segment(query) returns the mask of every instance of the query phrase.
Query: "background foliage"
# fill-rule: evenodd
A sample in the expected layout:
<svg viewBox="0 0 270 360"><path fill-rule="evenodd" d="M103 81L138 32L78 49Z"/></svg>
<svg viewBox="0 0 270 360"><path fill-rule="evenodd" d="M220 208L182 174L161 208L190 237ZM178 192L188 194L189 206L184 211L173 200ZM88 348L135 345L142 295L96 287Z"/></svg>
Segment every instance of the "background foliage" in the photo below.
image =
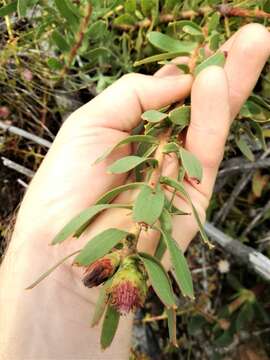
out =
<svg viewBox="0 0 270 360"><path fill-rule="evenodd" d="M86 0L20 0L16 1L0 0L0 119L1 123L0 148L2 159L0 177L1 247L5 247L4 237L11 221L12 216L31 177L46 153L48 147L4 129L6 125L11 125L51 142L55 136L61 124L70 112L93 97L125 73L135 71L151 74L161 65L150 63L134 67L135 62L160 52L148 41L150 31L159 31L180 40L187 39L198 32L207 30L207 36L213 51L244 24L254 21L269 26L270 1L229 1L224 3L214 0L92 0L91 4ZM206 251L198 241L188 251L189 263L193 271L197 299L196 306L184 302L181 310L178 333L182 346L176 350L167 343L167 328L164 323L163 307L151 293L145 308L138 313L134 333L134 358L148 357L170 359L221 358L237 356L246 359L254 353L262 359L266 358L270 351L269 334L270 327L268 315L270 305L269 288L265 282L239 265L235 259L221 249L210 252ZM270 108L270 75L268 62L252 95L232 127L216 188L208 213L208 219L228 234L270 256L270 236L269 227L270 211L269 160L265 154L265 159L258 160L269 146L270 130L269 122ZM175 20L193 20L183 30L169 24ZM9 168L6 158L15 162L16 171ZM249 226L254 217L257 222ZM220 323L220 319L226 319L227 323ZM237 190L245 182L243 189Z"/></svg>

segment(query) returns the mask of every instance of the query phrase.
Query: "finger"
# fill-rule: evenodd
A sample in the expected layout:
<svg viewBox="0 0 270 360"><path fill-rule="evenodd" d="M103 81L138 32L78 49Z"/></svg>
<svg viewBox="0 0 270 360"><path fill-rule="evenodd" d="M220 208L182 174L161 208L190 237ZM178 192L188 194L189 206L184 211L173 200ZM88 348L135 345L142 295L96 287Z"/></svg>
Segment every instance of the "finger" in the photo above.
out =
<svg viewBox="0 0 270 360"><path fill-rule="evenodd" d="M201 72L197 77L194 82L191 95L191 120L186 137L185 147L197 157L201 163L203 168L203 178L202 183L196 186L208 199L211 195L212 189L219 164L223 156L224 146L228 133L230 125L230 118L229 99L228 84L225 72L221 67L211 66Z"/></svg>
<svg viewBox="0 0 270 360"><path fill-rule="evenodd" d="M164 77L157 77L138 74L129 74L124 76L87 104L83 106L72 114L70 121L74 121L86 122L88 126L94 126L110 128L128 132L139 124L141 113L149 109L157 109L184 98L190 93L192 83L192 79L191 75L180 75Z"/></svg>
<svg viewBox="0 0 270 360"><path fill-rule="evenodd" d="M231 113L231 119L233 119L239 111L241 107L248 97L249 96L257 81L265 63L270 55L270 35L266 28L259 24L249 24L242 28L236 35L227 56L226 63L224 68L228 78Z"/></svg>

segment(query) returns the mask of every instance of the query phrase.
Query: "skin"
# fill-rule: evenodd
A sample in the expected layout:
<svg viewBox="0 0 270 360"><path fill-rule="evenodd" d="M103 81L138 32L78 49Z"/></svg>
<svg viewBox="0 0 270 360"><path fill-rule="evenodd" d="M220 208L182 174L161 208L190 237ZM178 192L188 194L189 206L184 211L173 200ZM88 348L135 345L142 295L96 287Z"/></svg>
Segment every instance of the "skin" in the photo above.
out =
<svg viewBox="0 0 270 360"><path fill-rule="evenodd" d="M63 245L53 247L48 245L56 233L76 214L96 201L104 192L127 181L126 175L108 175L105 168L115 160L130 153L132 149L127 146L120 149L107 160L95 166L91 165L105 150L125 137L139 123L141 113L147 109L158 108L173 102L183 100L191 91L192 105L191 123L188 129L184 146L199 159L203 166L204 176L201 184L186 183L186 187L203 220L210 199L218 168L223 155L224 147L231 123L240 108L251 92L270 53L270 35L262 25L250 24L239 30L222 48L229 52L224 69L213 66L203 70L194 81L190 75L181 75L174 65L165 66L153 76L130 74L125 76L90 102L74 112L61 128L51 148L30 185L22 203L11 242L0 271L0 358L11 360L41 359L45 360L128 359L132 315L121 320L119 329L112 346L104 352L100 352L99 341L100 328L90 328L89 323L98 291L84 288L81 282L81 270L71 267L69 262L59 268L47 279L31 291L23 290L43 272L67 254L79 248L93 235L110 226L129 229L132 223L126 210L113 210L99 216L84 236L77 240L68 240ZM198 229L192 216L181 217L174 218L174 237L185 250ZM157 234L150 232L141 236L140 248L153 253ZM166 157L164 165L164 175L175 176L177 169L173 157ZM137 193L127 192L115 201L130 201ZM176 206L187 211L189 206L180 198L176 198ZM167 254L164 262L168 264Z"/></svg>

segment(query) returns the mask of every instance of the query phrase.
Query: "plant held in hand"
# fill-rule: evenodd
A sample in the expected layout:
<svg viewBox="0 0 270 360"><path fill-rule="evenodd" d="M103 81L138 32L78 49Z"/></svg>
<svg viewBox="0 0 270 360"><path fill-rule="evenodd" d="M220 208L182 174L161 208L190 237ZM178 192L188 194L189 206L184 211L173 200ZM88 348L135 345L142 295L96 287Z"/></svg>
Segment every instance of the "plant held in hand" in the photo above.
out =
<svg viewBox="0 0 270 360"><path fill-rule="evenodd" d="M110 149L98 159L94 165L102 161L118 148L130 144L137 144L134 154L117 160L108 167L108 173L116 174L131 173L133 181L115 188L106 193L92 206L84 210L70 221L53 239L52 244L59 244L71 237L79 237L91 224L94 219L102 212L112 208L123 208L131 210L133 224L129 231L113 228L106 229L92 238L83 248L65 258L44 274L33 284L29 288L36 285L47 276L58 266L68 258L76 255L72 264L84 268L83 284L88 287L100 286L100 294L93 320L92 325L98 324L104 314L103 326L101 336L101 345L103 349L110 345L117 329L120 315L128 313L143 305L147 294L147 290L150 284L166 308L171 342L177 346L176 335L176 319L177 299L172 287L171 280L161 262L164 252L168 249L176 281L183 296L194 299L192 277L185 256L172 235L172 216L192 216L174 205L174 197L180 197L187 202L196 221L203 241L211 248L196 208L193 204L184 184L184 180L191 182L200 183L203 177L202 168L197 158L183 147L183 133L189 124L190 118L190 104L186 104L174 104L160 111L154 110L148 110L142 114L142 126ZM147 231L151 229L158 231L160 235L159 243L154 256L138 251L138 241L142 231ZM201 61L197 67L193 66L195 60L191 57L190 71L196 74L205 67L214 64L223 65L225 56L221 53L217 53L208 59ZM162 168L165 157L173 156L177 159L179 171L177 179L168 177L162 175ZM137 197L133 203L124 204L112 203L115 197L124 192L133 189L139 189ZM164 35L152 32L151 41L155 43L162 43ZM196 53L193 45L184 51L192 54ZM160 60L160 56L156 59L144 60L148 62ZM163 60L169 58L165 56Z"/></svg>

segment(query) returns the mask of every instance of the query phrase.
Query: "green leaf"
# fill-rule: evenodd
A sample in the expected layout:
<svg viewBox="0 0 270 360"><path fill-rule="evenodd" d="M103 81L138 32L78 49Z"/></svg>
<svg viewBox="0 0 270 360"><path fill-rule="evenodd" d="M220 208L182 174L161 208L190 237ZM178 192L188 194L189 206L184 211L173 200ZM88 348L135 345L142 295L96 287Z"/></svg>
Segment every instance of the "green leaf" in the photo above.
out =
<svg viewBox="0 0 270 360"><path fill-rule="evenodd" d="M220 34L216 32L213 32L209 38L209 46L212 51L217 51L218 47L219 49L220 38Z"/></svg>
<svg viewBox="0 0 270 360"><path fill-rule="evenodd" d="M28 4L28 0L18 0L17 6L17 10L19 17L25 17L26 15Z"/></svg>
<svg viewBox="0 0 270 360"><path fill-rule="evenodd" d="M182 56L189 55L186 51L180 51L178 52L170 52L154 55L138 61L134 62L133 66L135 67L138 66L149 63L163 61L161 60L166 60L174 58L178 56Z"/></svg>
<svg viewBox="0 0 270 360"><path fill-rule="evenodd" d="M113 307L109 305L108 305L103 323L102 327L101 338L100 340L102 349L107 349L105 348L109 347L112 342L116 332L118 325L120 317L120 315L118 311Z"/></svg>
<svg viewBox="0 0 270 360"><path fill-rule="evenodd" d="M190 26L188 27L192 28L198 32L202 33L202 30L200 26L194 22L190 20L178 20L180 21L176 21L169 23L169 27L173 27L175 29L173 30L178 30L178 31L182 29L186 26Z"/></svg>
<svg viewBox="0 0 270 360"><path fill-rule="evenodd" d="M238 147L245 157L246 156L251 162L255 161L255 157L248 145L245 139L241 136L242 137L236 137L235 140Z"/></svg>
<svg viewBox="0 0 270 360"><path fill-rule="evenodd" d="M66 40L58 30L54 30L54 31L51 36L53 41L62 53L63 52L69 52L70 48L70 47Z"/></svg>
<svg viewBox="0 0 270 360"><path fill-rule="evenodd" d="M74 260L74 264L85 265L91 265L95 261L105 255L122 240L129 234L125 231L113 228L109 228L97 235L88 242L79 253Z"/></svg>
<svg viewBox="0 0 270 360"><path fill-rule="evenodd" d="M179 125L183 127L187 126L189 124L190 120L191 107L183 105L183 106L177 108L173 110L169 113L169 117L172 122L177 125Z"/></svg>
<svg viewBox="0 0 270 360"><path fill-rule="evenodd" d="M75 255L79 253L81 251L79 250L76 251L66 256L58 262L53 266L50 268L39 277L36 281L26 288L26 290L29 290L33 288L37 285L43 280L47 277L58 267L63 264L66 260Z"/></svg>
<svg viewBox="0 0 270 360"><path fill-rule="evenodd" d="M79 18L78 18L73 10L73 7L70 1L71 0L54 0L57 8L62 17L66 19L68 24L72 27L73 30L76 30L78 28L79 22Z"/></svg>
<svg viewBox="0 0 270 360"><path fill-rule="evenodd" d="M135 201L133 209L133 220L136 222L143 222L149 225L154 224L160 216L164 206L165 199L165 195L160 186L159 186L154 191L149 185L144 185Z"/></svg>
<svg viewBox="0 0 270 360"><path fill-rule="evenodd" d="M208 246L209 248L213 248L213 246L209 240L207 235L201 222L200 218L196 209L193 204L191 199L189 195L182 184L179 182L173 179L168 177L162 176L160 179L160 183L163 183L168 185L174 188L182 194L188 201L191 206L193 214L198 225L199 229L199 231L203 240Z"/></svg>
<svg viewBox="0 0 270 360"><path fill-rule="evenodd" d="M18 1L14 1L9 4L5 5L0 8L0 16L7 16L16 11L17 9L17 5Z"/></svg>
<svg viewBox="0 0 270 360"><path fill-rule="evenodd" d="M171 142L166 144L165 144L162 149L162 152L165 153L169 153L173 152L178 153L179 149L179 145L177 143Z"/></svg>
<svg viewBox="0 0 270 360"><path fill-rule="evenodd" d="M131 170L140 164L145 163L147 163L151 164L154 168L157 164L157 160L156 160L152 158L146 158L135 156L126 156L116 161L110 166L108 168L108 173L117 174L127 172Z"/></svg>
<svg viewBox="0 0 270 360"><path fill-rule="evenodd" d="M167 309L166 310L168 321L168 325L170 342L171 342L173 346L178 347L178 345L176 335L176 313L175 309L171 308Z"/></svg>
<svg viewBox="0 0 270 360"><path fill-rule="evenodd" d="M189 178L194 179L199 183L202 181L203 171L202 167L199 161L193 154L182 147L180 147L179 151L182 163L182 165L184 168Z"/></svg>
<svg viewBox="0 0 270 360"><path fill-rule="evenodd" d="M188 34L194 36L201 36L203 35L201 29L198 30L197 28L190 25L186 25L184 26L183 27L183 31Z"/></svg>
<svg viewBox="0 0 270 360"><path fill-rule="evenodd" d="M175 298L170 280L168 274L159 261L150 255L145 253L140 252L139 255L145 267L149 277L152 286L158 296L163 303L167 307L175 307Z"/></svg>
<svg viewBox="0 0 270 360"><path fill-rule="evenodd" d="M216 30L219 24L220 18L220 14L217 12L215 12L210 18L207 25L208 27L208 32L210 33L214 30Z"/></svg>
<svg viewBox="0 0 270 360"><path fill-rule="evenodd" d="M158 244L156 248L154 256L159 260L161 260L164 255L165 252L167 247L165 242L164 239L163 235L161 234Z"/></svg>
<svg viewBox="0 0 270 360"><path fill-rule="evenodd" d="M95 165L96 164L100 162L106 158L112 151L124 145L125 145L136 142L140 143L157 144L158 144L158 140L154 137L150 135L131 135L122 140L111 148L109 149L101 156L95 161Z"/></svg>
<svg viewBox="0 0 270 360"><path fill-rule="evenodd" d="M163 232L164 238L166 242L170 255L172 265L175 271L175 275L176 281L183 295L189 297L190 299L194 299L194 292L193 288L192 277L185 257L182 251L179 247L175 240L174 240L170 234Z"/></svg>
<svg viewBox="0 0 270 360"><path fill-rule="evenodd" d="M101 212L106 209L113 208L128 208L128 205L114 204L102 204L98 205L95 205L85 209L67 223L64 227L54 238L52 242L52 246L53 245L61 243L69 237L79 231L81 228L86 227L90 224L94 217Z"/></svg>
<svg viewBox="0 0 270 360"><path fill-rule="evenodd" d="M196 66L194 74L196 76L204 69L209 66L210 66L214 65L223 67L225 63L225 57L223 53L222 52L218 52L213 55L209 57L201 63L200 64Z"/></svg>
<svg viewBox="0 0 270 360"><path fill-rule="evenodd" d="M107 302L109 295L107 289L111 286L112 280L112 278L109 278L101 288L99 292L99 296L95 306L95 309L94 314L91 321L91 327L98 325L98 324L101 319L104 312L106 308Z"/></svg>
<svg viewBox="0 0 270 360"><path fill-rule="evenodd" d="M180 41L162 33L154 31L149 33L148 32L147 38L151 44L157 48L166 52L181 52L189 54L194 50L197 45L195 42Z"/></svg>
<svg viewBox="0 0 270 360"><path fill-rule="evenodd" d="M167 118L169 116L165 113L163 113L159 111L155 110L149 110L145 112L144 112L141 117L144 120L152 123L156 123L161 121ZM143 136L145 136L144 134Z"/></svg>
<svg viewBox="0 0 270 360"><path fill-rule="evenodd" d="M136 18L132 15L128 13L118 16L114 21L114 24L117 25L134 25L136 22Z"/></svg>
<svg viewBox="0 0 270 360"><path fill-rule="evenodd" d="M51 68L53 70L61 70L63 67L63 65L58 59L54 58L49 58L47 62L49 68Z"/></svg>
<svg viewBox="0 0 270 360"><path fill-rule="evenodd" d="M165 207L162 211L160 218L160 225L163 231L169 234L173 233L172 232L172 217L168 210Z"/></svg>
<svg viewBox="0 0 270 360"><path fill-rule="evenodd" d="M125 191L130 190L137 189L147 184L143 182L136 182L134 183L128 183L115 188L109 191L100 197L96 203L96 205L101 204L110 203L116 196Z"/></svg>

